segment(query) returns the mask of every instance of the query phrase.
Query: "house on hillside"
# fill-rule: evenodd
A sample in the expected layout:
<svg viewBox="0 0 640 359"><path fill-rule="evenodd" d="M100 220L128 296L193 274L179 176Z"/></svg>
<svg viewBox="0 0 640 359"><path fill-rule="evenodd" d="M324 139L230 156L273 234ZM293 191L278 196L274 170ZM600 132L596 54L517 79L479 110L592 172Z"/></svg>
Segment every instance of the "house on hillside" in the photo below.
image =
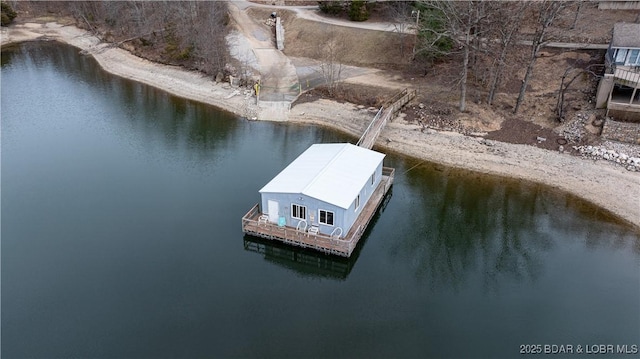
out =
<svg viewBox="0 0 640 359"><path fill-rule="evenodd" d="M383 167L384 154L347 143L313 144L260 190L261 202L249 211L243 218L243 231L248 234L335 254L349 256L384 197L392 184L394 171L390 168Z"/></svg>
<svg viewBox="0 0 640 359"><path fill-rule="evenodd" d="M613 30L612 40L609 46L606 56L607 66L619 66L636 67L640 66L640 23L615 23Z"/></svg>
<svg viewBox="0 0 640 359"><path fill-rule="evenodd" d="M613 30L613 36L605 57L605 74L599 85L596 104L596 108L607 108L607 115L619 120L640 121L640 115L640 61L640 23L615 23Z"/></svg>

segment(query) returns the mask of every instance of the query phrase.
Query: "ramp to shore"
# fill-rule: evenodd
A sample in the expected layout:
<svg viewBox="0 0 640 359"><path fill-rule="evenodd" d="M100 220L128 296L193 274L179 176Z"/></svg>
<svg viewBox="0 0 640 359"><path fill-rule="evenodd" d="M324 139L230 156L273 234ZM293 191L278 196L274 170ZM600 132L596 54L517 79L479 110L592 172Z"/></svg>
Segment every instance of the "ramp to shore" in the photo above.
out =
<svg viewBox="0 0 640 359"><path fill-rule="evenodd" d="M381 107L356 144L358 146L369 149L372 149L379 135L386 124L396 112L414 98L416 94L415 90L404 89L387 102L389 105Z"/></svg>

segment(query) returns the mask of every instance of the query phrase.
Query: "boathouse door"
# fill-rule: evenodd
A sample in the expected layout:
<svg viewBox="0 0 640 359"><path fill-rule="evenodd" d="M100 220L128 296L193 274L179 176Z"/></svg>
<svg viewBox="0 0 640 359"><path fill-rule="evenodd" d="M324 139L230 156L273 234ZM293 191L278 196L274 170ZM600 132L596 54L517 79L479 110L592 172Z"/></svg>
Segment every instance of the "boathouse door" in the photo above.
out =
<svg viewBox="0 0 640 359"><path fill-rule="evenodd" d="M279 215L279 205L278 201L268 200L268 211L269 221L273 223L278 223Z"/></svg>

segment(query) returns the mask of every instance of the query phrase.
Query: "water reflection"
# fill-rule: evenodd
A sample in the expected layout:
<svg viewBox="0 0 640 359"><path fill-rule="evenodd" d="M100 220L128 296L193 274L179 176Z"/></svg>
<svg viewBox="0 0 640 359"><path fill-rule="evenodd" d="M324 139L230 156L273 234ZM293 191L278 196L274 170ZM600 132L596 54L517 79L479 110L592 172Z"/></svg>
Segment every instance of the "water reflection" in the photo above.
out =
<svg viewBox="0 0 640 359"><path fill-rule="evenodd" d="M111 111L96 110L98 114L103 113L103 121L117 122L126 127L121 135L128 136L125 132L142 133L157 141L161 141L163 146L172 150L178 149L196 153L202 156L211 157L212 150L225 147L236 142L230 135L239 127L240 121L228 121L236 116L193 101L175 97L147 85L110 75L102 70L92 57L78 55L79 50L70 46L62 46L56 43L23 43L8 51L2 50L2 59L3 65L11 66L11 58L19 52L26 58L25 64L16 66L54 69L73 81L91 87L89 91L109 100L109 106L114 102L121 104L121 117L108 116Z"/></svg>
<svg viewBox="0 0 640 359"><path fill-rule="evenodd" d="M402 240L397 242L392 249L393 255L411 263L416 278L435 287L450 287L456 292L470 277L479 275L485 291L497 291L506 278L519 282L526 281L535 282L544 270L545 258L557 245L558 237L582 241L588 247L608 247L614 249L631 246L636 254L640 254L638 237L600 210L570 196L559 195L542 186L514 181L500 181L481 175L465 173L435 165L423 165L406 173L406 181L410 188L408 213L420 213L408 218L408 226L412 231L401 236Z"/></svg>
<svg viewBox="0 0 640 359"><path fill-rule="evenodd" d="M262 254L265 260L274 264L290 270L304 277L324 278L329 279L345 280L350 273L356 261L357 257L344 258L336 256L326 255L315 251L302 249L283 244L277 242L246 235L244 237L244 250Z"/></svg>

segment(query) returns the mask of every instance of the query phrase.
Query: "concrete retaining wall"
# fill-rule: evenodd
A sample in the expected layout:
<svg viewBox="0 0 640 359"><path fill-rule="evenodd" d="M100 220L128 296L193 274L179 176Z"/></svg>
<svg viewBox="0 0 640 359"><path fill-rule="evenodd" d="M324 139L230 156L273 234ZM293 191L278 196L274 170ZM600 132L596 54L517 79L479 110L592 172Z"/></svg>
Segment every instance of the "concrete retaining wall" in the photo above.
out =
<svg viewBox="0 0 640 359"><path fill-rule="evenodd" d="M596 108L599 109L606 108L610 92L614 84L614 78L613 74L605 74L601 80L598 86L596 98Z"/></svg>
<svg viewBox="0 0 640 359"><path fill-rule="evenodd" d="M609 106L608 116L616 120L619 120L627 122L631 122L640 123L640 106L635 105L628 105L615 103L611 102Z"/></svg>
<svg viewBox="0 0 640 359"><path fill-rule="evenodd" d="M291 103L287 101L259 101L258 105L259 111L258 116L257 116L259 120L272 121L287 121L288 119Z"/></svg>
<svg viewBox="0 0 640 359"><path fill-rule="evenodd" d="M282 25L281 18L277 16L276 21L276 27L275 25L276 33L276 45L278 50L283 51L284 49L284 29Z"/></svg>

